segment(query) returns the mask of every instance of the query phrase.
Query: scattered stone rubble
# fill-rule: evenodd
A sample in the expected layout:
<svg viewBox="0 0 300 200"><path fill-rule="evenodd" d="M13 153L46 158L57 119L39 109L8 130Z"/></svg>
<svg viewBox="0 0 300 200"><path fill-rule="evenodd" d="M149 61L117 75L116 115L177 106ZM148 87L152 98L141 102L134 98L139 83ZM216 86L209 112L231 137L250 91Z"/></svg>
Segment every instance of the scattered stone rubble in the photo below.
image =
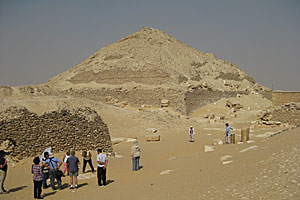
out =
<svg viewBox="0 0 300 200"><path fill-rule="evenodd" d="M78 150L102 148L105 152L112 153L113 151L110 135L107 125L103 122L101 117L97 113L97 112L88 107L77 108L72 110L64 109L49 112L45 112L43 115L39 116L35 113L30 112L24 107L14 106L0 113L0 144L9 146L13 149L11 155L12 156L19 160L25 157L34 156L40 154L46 147L52 147L53 152L65 151L70 149L78 151Z"/></svg>
<svg viewBox="0 0 300 200"><path fill-rule="evenodd" d="M262 124L270 126L276 126L283 125L281 126L294 125L300 125L300 103L290 103L286 104L281 107L276 107L272 109L267 110L257 116L260 121L259 123Z"/></svg>
<svg viewBox="0 0 300 200"><path fill-rule="evenodd" d="M231 101L227 100L225 104L225 107L232 108L233 110L233 112L235 112L243 108L243 106L241 104L237 103L232 103Z"/></svg>

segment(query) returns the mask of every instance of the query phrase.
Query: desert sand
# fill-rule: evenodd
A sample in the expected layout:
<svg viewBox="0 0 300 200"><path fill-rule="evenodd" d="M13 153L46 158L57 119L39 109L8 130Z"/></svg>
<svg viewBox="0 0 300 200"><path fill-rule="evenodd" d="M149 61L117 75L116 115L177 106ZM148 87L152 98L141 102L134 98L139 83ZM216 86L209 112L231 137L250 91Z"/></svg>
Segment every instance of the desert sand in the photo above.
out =
<svg viewBox="0 0 300 200"><path fill-rule="evenodd" d="M276 127L253 125L253 121L257 120L257 114L265 107L270 106L270 101L255 95L241 96L238 101L246 107L253 107L250 111L244 108L236 113L237 117L229 117L225 120L213 119L207 119L202 116L208 113L213 113L217 116L223 115L231 116L231 110L224 106L227 99L222 99L213 104L207 105L196 111L188 119L176 117L176 112L169 109L150 108L144 111L138 111L133 108L121 108L103 105L97 110L108 125L114 146L115 157L109 157L109 164L107 174L108 185L104 187L97 187L96 173L89 172L84 174L80 173L78 190L69 190L69 177L62 178L64 189L54 191L50 188L43 190L44 199L130 199L134 198L139 199L300 199L299 160L299 128L292 129L271 137L269 136L283 127ZM4 186L11 192L0 196L1 199L32 199L33 193L32 175L30 169L33 157L29 157L19 162L10 162L7 179ZM224 122L229 122L233 128L233 132L239 137L242 127L250 127L250 141L242 144L212 145L214 139L223 139L225 127ZM141 169L135 173L131 169L130 147L136 136L142 149ZM161 137L161 141L147 142L148 128L156 128ZM32 110L41 113L49 108L31 102ZM195 129L195 142L189 142L188 129L191 124ZM214 147L213 151L205 152L205 146ZM93 164L96 165L96 151L93 150ZM56 157L62 159L64 152L56 153ZM76 155L82 160L79 151Z"/></svg>

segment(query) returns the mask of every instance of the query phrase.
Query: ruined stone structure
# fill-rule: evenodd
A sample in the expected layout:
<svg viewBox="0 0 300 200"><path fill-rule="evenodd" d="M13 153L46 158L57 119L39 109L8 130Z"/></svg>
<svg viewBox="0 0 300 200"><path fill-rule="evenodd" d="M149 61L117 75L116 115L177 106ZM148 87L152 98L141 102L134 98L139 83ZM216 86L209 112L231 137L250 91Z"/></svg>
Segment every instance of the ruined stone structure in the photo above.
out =
<svg viewBox="0 0 300 200"><path fill-rule="evenodd" d="M282 123L286 123L290 125L300 125L300 102L298 103L289 103L284 105L280 107L276 107L272 109L262 113L258 116L259 120L263 120L263 124L270 125L281 125Z"/></svg>
<svg viewBox="0 0 300 200"><path fill-rule="evenodd" d="M146 104L156 107L160 107L161 100L169 100L168 106L172 107L181 114L188 115L202 106L216 101L222 98L234 97L238 94L258 93L271 100L271 92L269 89L257 84L253 78L244 72L237 66L225 60L219 59L211 53L202 52L192 48L160 30L145 27L136 32L122 39L99 50L80 63L66 71L52 78L46 83L42 85L13 87L0 87L0 96L19 95L38 97L45 95L54 96L69 96L79 98L87 98L107 103L106 98L113 98L116 106L122 102L134 107L139 107Z"/></svg>
<svg viewBox="0 0 300 200"><path fill-rule="evenodd" d="M270 90L261 86L255 82L255 80L235 65L227 61L219 59L211 53L205 53L192 48L177 40L173 37L159 30L151 28L144 28L122 39L99 50L79 64L75 66L67 71L52 78L46 84L58 90L63 94L72 96L95 99L105 102L106 97L110 96L119 101L125 101L132 106L139 106L145 104L159 107L161 100L166 99L171 103L168 105L183 114L188 115L198 108L208 103L212 103L224 97L234 97L238 94L248 94L251 92L259 93L266 98L271 99Z"/></svg>
<svg viewBox="0 0 300 200"><path fill-rule="evenodd" d="M11 155L19 159L25 157L39 155L46 147L52 147L52 151L55 152L70 150L96 149L101 148L105 151L111 153L113 152L112 144L107 125L101 119L97 112L87 107L79 108L71 110L64 109L55 111L47 112L40 116L34 113L30 112L24 107L11 107L0 113L0 144L4 141L10 141L14 147Z"/></svg>
<svg viewBox="0 0 300 200"><path fill-rule="evenodd" d="M287 103L296 102L300 102L300 92L294 91L273 91L272 94L272 102L274 106L281 106Z"/></svg>

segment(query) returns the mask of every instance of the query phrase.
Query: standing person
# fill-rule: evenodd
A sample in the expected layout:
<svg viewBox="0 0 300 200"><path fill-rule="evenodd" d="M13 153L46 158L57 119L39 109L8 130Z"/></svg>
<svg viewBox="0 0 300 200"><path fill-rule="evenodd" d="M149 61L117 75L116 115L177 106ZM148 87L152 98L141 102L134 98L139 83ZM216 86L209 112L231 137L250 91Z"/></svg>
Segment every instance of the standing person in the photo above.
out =
<svg viewBox="0 0 300 200"><path fill-rule="evenodd" d="M8 168L7 161L5 158L5 157L7 154L5 151L1 150L0 153L0 194L3 194L10 193L4 189L4 183L7 173Z"/></svg>
<svg viewBox="0 0 300 200"><path fill-rule="evenodd" d="M49 170L50 170L49 166L46 165L45 162L49 157L49 153L48 152L44 152L44 157L42 159L42 165L43 179L42 186L43 184L43 189L44 189L48 188L47 184L47 180L49 177Z"/></svg>
<svg viewBox="0 0 300 200"><path fill-rule="evenodd" d="M106 170L108 162L108 159L106 154L102 153L102 149L98 149L97 152L98 152L97 159L97 164L98 162L97 167L98 165L97 170L98 186L102 186L101 181L101 179L104 186L106 185Z"/></svg>
<svg viewBox="0 0 300 200"><path fill-rule="evenodd" d="M70 189L74 189L73 184L73 176L75 180L75 186L76 190L78 188L77 181L78 171L79 167L78 167L80 164L78 157L75 156L75 151L71 151L71 155L67 160L67 164L69 168L70 172L69 171L70 179Z"/></svg>
<svg viewBox="0 0 300 200"><path fill-rule="evenodd" d="M64 156L63 159L64 163L64 167L63 174L65 175L66 170L67 171L67 175L69 175L69 168L67 162L67 160L70 156L70 151L68 150Z"/></svg>
<svg viewBox="0 0 300 200"><path fill-rule="evenodd" d="M89 163L89 165L92 170L92 172L95 172L92 162L92 155L90 151L84 151L82 152L83 160L83 173L85 173L85 171L87 163Z"/></svg>
<svg viewBox="0 0 300 200"><path fill-rule="evenodd" d="M39 165L40 161L39 157L35 157L33 161L33 163L31 171L33 175L34 189L34 198L37 199L43 199L43 197L41 197L42 189L43 176L42 167Z"/></svg>
<svg viewBox="0 0 300 200"><path fill-rule="evenodd" d="M189 133L190 138L190 142L194 142L194 130L193 126L190 126Z"/></svg>
<svg viewBox="0 0 300 200"><path fill-rule="evenodd" d="M131 149L131 154L133 167L133 171L138 171L139 169L139 162L140 158L141 150L139 146L137 141L135 140L133 143L133 145Z"/></svg>
<svg viewBox="0 0 300 200"><path fill-rule="evenodd" d="M230 144L230 136L231 134L230 130L233 130L229 125L227 122L225 125L226 126L225 137L225 142L226 144Z"/></svg>
<svg viewBox="0 0 300 200"><path fill-rule="evenodd" d="M54 190L56 190L54 180L56 179L58 184L58 188L61 189L62 189L61 181L61 177L57 175L57 173L59 169L63 162L53 156L55 155L51 153L49 156L49 157L45 162L46 165L50 167L49 176L50 174L50 180L51 188Z"/></svg>

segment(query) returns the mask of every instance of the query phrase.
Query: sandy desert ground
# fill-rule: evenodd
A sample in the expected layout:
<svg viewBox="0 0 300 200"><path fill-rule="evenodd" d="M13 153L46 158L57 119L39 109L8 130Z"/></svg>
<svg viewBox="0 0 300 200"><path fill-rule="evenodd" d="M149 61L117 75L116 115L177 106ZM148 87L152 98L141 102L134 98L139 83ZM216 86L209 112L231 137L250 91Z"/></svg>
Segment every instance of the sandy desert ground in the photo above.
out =
<svg viewBox="0 0 300 200"><path fill-rule="evenodd" d="M283 129L282 127L257 126L252 123L257 119L256 115L264 108L270 106L270 101L254 95L242 96L239 101L245 108L233 114L230 110L224 107L226 99L222 99L215 103L207 105L196 111L188 118L181 116L169 109L150 108L144 111L138 111L133 108L120 108L101 104L97 107L95 102L85 102L85 104L93 104L97 111L108 125L114 146L115 157L109 157L109 164L107 174L108 185L104 187L97 187L96 173L89 172L84 174L80 173L79 178L79 190L69 190L69 177L63 177L63 183L64 189L54 191L50 188L43 190L43 196L47 199L91 199L202 199L300 199L300 145L299 128L290 129L272 137L271 134ZM0 200L23 199L33 199L33 182L30 170L33 158L26 158L19 162L10 162L5 187L11 192L0 196ZM250 127L250 141L242 144L212 145L213 139L223 139L225 128L224 123L228 121L233 128L238 140L242 127ZM41 99L35 100L25 102L21 100L2 102L3 108L12 104L26 104L27 109L39 113L52 108L48 100L44 98L44 104ZM134 173L131 168L130 148L134 137L137 137L142 150L141 163L141 169ZM153 142L146 142L147 128L156 128L161 137L161 141ZM195 126L195 143L188 142L188 129L190 125ZM209 120L203 117L209 113L214 113L217 118ZM78 99L69 104L67 99L66 104L73 106L81 103ZM93 149L93 163L96 167L96 151ZM213 151L205 152L205 146L213 147ZM227 120L218 120L217 116L226 116ZM62 159L64 153L56 153L57 158ZM76 155L82 160L79 151ZM52 99L53 108L57 107Z"/></svg>

